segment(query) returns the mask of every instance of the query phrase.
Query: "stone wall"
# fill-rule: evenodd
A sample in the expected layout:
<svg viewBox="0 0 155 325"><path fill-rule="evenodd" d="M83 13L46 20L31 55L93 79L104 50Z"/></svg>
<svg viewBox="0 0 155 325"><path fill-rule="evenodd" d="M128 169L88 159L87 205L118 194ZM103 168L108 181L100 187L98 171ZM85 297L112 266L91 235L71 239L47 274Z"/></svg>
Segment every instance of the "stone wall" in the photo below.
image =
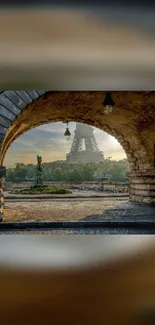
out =
<svg viewBox="0 0 155 325"><path fill-rule="evenodd" d="M4 166L0 166L0 222L2 221L3 217L4 201L4 185L3 178L6 177L6 168Z"/></svg>
<svg viewBox="0 0 155 325"><path fill-rule="evenodd" d="M63 187L67 189L78 190L78 191L82 190L84 191L89 190L98 191L117 192L126 192L128 188L129 187L125 184L118 183L114 184L110 184L106 183L102 184L102 183L98 181L86 182L58 182L50 181L48 182L44 182L44 185L54 186L59 187ZM15 189L29 188L34 185L34 182L26 182L16 183L9 182L5 183L5 190L7 191Z"/></svg>
<svg viewBox="0 0 155 325"><path fill-rule="evenodd" d="M129 173L130 179L130 191L129 189L130 195L130 200L132 201L136 201L142 203L155 203L155 171L145 172L146 171L141 172L133 172Z"/></svg>

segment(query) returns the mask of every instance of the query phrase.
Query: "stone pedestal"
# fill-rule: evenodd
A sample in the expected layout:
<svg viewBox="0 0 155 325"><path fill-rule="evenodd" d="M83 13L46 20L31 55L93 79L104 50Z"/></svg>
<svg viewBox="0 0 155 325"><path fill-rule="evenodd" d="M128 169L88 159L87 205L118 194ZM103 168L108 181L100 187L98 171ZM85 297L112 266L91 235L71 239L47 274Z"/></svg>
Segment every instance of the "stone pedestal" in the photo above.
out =
<svg viewBox="0 0 155 325"><path fill-rule="evenodd" d="M155 170L146 171L133 171L128 174L130 181L130 189L129 187L130 200L134 202L145 203L154 203L155 205Z"/></svg>
<svg viewBox="0 0 155 325"><path fill-rule="evenodd" d="M3 215L4 203L4 185L3 178L6 177L6 168L4 166L0 166L0 223L3 219Z"/></svg>

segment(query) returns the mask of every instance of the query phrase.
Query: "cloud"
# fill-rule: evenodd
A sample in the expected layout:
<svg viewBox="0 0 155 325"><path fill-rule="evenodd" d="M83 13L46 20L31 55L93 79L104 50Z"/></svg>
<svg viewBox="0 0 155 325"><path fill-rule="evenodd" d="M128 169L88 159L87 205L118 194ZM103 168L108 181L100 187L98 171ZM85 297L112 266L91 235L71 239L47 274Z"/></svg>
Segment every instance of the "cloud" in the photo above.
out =
<svg viewBox="0 0 155 325"><path fill-rule="evenodd" d="M76 122L69 123L69 128L71 132L71 137L70 141L66 141L64 137L64 133L67 126L63 123L57 122L59 123L51 123L40 126L27 132L21 136L12 144L7 153L4 162L7 167L13 166L17 162L32 163L36 163L36 158L37 154L42 155L43 161L66 160L66 154L70 151L74 135L74 131L76 126ZM126 157L125 152L115 138L114 138L107 133L99 129L94 128L94 133L99 149L104 152L105 157L111 156L114 159L118 160Z"/></svg>

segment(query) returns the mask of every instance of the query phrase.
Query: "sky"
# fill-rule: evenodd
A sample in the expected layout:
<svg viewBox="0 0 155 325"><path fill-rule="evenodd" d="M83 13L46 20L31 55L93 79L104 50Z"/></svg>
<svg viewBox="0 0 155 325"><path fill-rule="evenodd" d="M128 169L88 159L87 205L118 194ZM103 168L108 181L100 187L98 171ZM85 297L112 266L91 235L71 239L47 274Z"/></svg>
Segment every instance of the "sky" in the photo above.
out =
<svg viewBox="0 0 155 325"><path fill-rule="evenodd" d="M5 157L4 164L7 168L12 167L18 162L22 162L26 164L36 164L37 160L37 155L41 155L44 162L49 162L59 160L66 160L66 154L70 152L71 147L74 135L74 130L76 127L76 123L73 122L69 123L69 128L71 133L71 137L69 141L65 139L64 134L66 127L64 123L59 122L57 123L51 123L43 125L28 131L17 139L13 143L8 150ZM111 157L115 160L118 160L126 158L126 155L123 149L116 139L105 132L97 128L94 128L94 135L96 139L99 148L104 154L104 158Z"/></svg>

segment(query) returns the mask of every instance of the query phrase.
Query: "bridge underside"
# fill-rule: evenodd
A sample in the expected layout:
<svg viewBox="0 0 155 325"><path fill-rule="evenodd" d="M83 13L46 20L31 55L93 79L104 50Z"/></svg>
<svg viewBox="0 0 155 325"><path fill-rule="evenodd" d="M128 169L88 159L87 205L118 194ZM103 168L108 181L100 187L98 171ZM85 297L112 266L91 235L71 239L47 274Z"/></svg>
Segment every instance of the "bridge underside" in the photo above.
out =
<svg viewBox="0 0 155 325"><path fill-rule="evenodd" d="M0 185L0 193L1 199L0 214L2 220L4 198L3 197L3 177L5 177L5 169L2 167L6 152L12 143L22 134L30 129L45 123L63 121L83 123L97 127L115 137L121 145L126 153L130 167L129 179L130 177L130 200L144 203L155 203L155 109L155 92L150 91L142 92L113 91L112 95L115 105L113 112L109 114L104 114L103 103L105 92L97 91L9 91L0 91L0 176L1 180Z"/></svg>

